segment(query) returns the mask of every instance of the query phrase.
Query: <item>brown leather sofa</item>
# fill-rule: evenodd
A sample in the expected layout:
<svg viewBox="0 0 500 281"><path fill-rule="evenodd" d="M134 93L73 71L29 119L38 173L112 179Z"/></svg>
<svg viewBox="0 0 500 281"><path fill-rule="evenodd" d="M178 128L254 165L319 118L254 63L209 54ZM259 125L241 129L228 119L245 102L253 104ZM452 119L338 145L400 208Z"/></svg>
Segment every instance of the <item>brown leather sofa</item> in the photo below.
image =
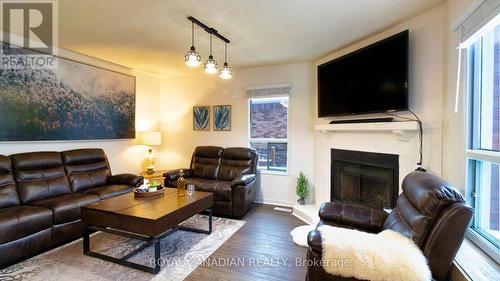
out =
<svg viewBox="0 0 500 281"><path fill-rule="evenodd" d="M258 158L258 155L254 149L241 147L224 148L213 146L198 146L194 151L189 169L183 169L185 178L187 184L193 184L197 190L213 192L214 196L214 202L213 209L214 213L227 216L242 217L249 209L255 200L256 194L256 188L255 184ZM180 169L169 171L164 174L165 180L165 186L177 187Z"/></svg>
<svg viewBox="0 0 500 281"><path fill-rule="evenodd" d="M450 184L438 177L427 172L415 171L406 176L402 185L403 193L398 197L396 206L389 215L383 211L372 209L367 207L339 202L327 202L322 205L319 212L320 220L318 226L325 224L340 227L355 229L372 233L377 233L385 229L390 229L396 231L413 240L420 248L427 259L434 280L445 280L447 276L452 262L464 238L465 233L473 216L474 210L466 204L461 194ZM306 280L310 281L325 280L358 280L354 278L345 278L326 273L320 264L322 253L321 236L319 231L313 229L308 236L308 242L309 246L307 256L309 265Z"/></svg>
<svg viewBox="0 0 500 281"><path fill-rule="evenodd" d="M141 184L143 177L128 174L111 175L107 157L102 149L80 149L61 152L36 152L16 154L9 156L0 155L0 268L4 267L17 261L81 236L83 232L83 225L80 220L80 208L85 205L93 203L102 199L130 192L135 187Z"/></svg>

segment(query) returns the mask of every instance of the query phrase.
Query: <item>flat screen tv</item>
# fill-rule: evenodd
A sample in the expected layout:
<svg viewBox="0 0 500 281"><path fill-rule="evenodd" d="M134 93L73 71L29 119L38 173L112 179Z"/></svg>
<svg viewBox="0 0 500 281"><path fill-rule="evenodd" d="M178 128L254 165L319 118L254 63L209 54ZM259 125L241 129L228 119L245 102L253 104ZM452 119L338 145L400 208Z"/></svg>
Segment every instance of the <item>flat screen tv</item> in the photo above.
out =
<svg viewBox="0 0 500 281"><path fill-rule="evenodd" d="M406 30L368 46L318 66L318 117L338 116L408 110L408 60L409 32Z"/></svg>

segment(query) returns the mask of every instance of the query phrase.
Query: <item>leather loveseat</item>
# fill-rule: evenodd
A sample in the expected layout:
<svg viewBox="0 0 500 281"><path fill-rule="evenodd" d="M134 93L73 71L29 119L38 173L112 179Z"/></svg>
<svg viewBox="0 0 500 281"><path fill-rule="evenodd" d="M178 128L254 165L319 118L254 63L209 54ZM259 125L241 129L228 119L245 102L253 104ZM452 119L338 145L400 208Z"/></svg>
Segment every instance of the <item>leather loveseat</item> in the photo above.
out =
<svg viewBox="0 0 500 281"><path fill-rule="evenodd" d="M258 154L254 149L241 147L224 148L213 146L198 146L194 151L189 169L183 169L185 178L187 184L193 184L197 190L213 192L214 196L214 202L213 209L214 213L221 215L237 217L242 217L249 209L255 200L256 194L256 175L258 158ZM177 187L177 181L179 177L180 169L169 171L164 174L165 180L165 186Z"/></svg>
<svg viewBox="0 0 500 281"><path fill-rule="evenodd" d="M385 229L390 229L396 231L413 240L420 248L427 259L434 280L446 280L452 262L459 249L474 212L472 208L465 204L464 198L453 186L440 178L427 172L415 171L405 177L402 185L403 193L398 197L396 206L389 215L383 211L337 201L324 203L319 210L320 221L318 226L323 224L354 229L372 233L378 233ZM308 236L308 242L309 246L307 256L309 265L306 280L311 281L322 280L358 280L354 278L345 278L326 273L320 263L322 255L321 235L319 231L313 229Z"/></svg>
<svg viewBox="0 0 500 281"><path fill-rule="evenodd" d="M102 149L81 149L61 152L36 152L16 154L9 156L0 155L0 268L83 235L83 225L80 220L80 208L85 205L93 203L103 199L129 192L135 187L142 183L142 177L129 174L116 175L112 176L106 155Z"/></svg>

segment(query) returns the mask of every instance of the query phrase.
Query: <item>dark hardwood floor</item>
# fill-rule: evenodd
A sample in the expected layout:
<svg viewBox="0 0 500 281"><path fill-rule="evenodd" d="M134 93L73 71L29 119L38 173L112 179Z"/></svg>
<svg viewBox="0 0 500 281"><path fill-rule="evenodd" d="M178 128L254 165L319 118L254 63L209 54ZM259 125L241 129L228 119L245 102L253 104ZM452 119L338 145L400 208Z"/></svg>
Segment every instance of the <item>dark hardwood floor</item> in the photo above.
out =
<svg viewBox="0 0 500 281"><path fill-rule="evenodd" d="M296 259L304 260L306 255L306 248L295 245L292 241L289 233L292 229L305 223L289 213L274 211L272 206L268 205L256 204L243 219L247 223L242 227L227 241L210 256L206 263L194 270L186 279L191 281L224 280L265 280L269 281L296 280L304 281L307 267L296 266Z"/></svg>

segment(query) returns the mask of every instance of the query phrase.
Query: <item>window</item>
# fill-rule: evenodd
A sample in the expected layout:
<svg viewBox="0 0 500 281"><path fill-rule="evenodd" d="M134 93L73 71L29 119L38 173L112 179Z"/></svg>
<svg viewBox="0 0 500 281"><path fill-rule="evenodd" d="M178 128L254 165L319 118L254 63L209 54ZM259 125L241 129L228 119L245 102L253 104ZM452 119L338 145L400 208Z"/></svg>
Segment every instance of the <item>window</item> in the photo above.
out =
<svg viewBox="0 0 500 281"><path fill-rule="evenodd" d="M500 233L500 218L499 211L500 199L499 195L500 179L500 25L495 25L476 39L467 49L469 86L469 110L467 157L468 161L468 189L472 195L470 200L476 211L475 217L472 224L470 238L494 258L498 260Z"/></svg>
<svg viewBox="0 0 500 281"><path fill-rule="evenodd" d="M288 173L288 95L284 96L262 97L249 97L249 146L257 150L259 154L259 159L258 168L262 171L272 171L284 173Z"/></svg>

